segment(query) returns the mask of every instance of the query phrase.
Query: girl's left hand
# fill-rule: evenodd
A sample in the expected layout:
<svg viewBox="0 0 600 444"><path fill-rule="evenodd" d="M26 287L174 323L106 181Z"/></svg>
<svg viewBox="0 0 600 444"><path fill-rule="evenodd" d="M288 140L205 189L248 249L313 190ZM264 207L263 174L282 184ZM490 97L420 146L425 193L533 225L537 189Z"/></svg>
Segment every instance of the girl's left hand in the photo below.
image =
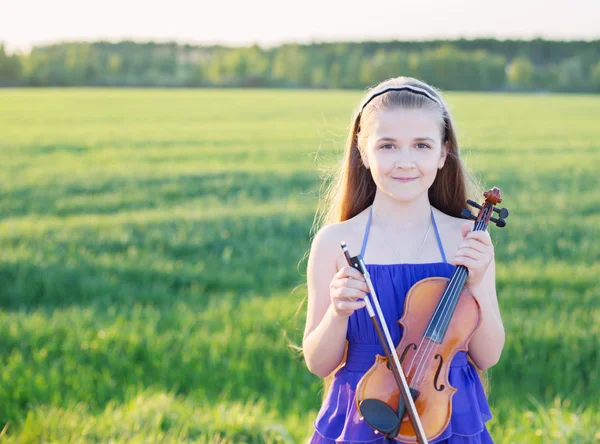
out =
<svg viewBox="0 0 600 444"><path fill-rule="evenodd" d="M462 232L463 240L460 244L453 262L454 265L462 265L468 268L469 272L465 285L471 287L478 285L482 280L487 269L494 257L494 250L489 233L487 231L472 231L474 225L469 223L464 223L462 227Z"/></svg>

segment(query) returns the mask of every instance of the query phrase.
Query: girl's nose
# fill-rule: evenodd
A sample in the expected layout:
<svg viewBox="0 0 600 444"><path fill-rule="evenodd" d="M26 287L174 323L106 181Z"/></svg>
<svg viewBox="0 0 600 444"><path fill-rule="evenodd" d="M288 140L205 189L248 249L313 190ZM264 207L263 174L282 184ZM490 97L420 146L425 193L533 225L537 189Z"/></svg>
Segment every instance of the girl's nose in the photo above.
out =
<svg viewBox="0 0 600 444"><path fill-rule="evenodd" d="M395 167L398 168L405 168L414 166L414 162L412 156L411 150L409 149L400 149L398 153L398 155L395 162Z"/></svg>

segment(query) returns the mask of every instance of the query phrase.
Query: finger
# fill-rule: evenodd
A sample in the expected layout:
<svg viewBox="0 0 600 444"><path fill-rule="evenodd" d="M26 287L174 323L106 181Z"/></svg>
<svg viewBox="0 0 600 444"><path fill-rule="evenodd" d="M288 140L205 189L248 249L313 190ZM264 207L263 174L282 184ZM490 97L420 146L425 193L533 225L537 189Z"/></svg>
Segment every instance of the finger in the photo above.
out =
<svg viewBox="0 0 600 444"><path fill-rule="evenodd" d="M491 237L487 231L475 231L470 233L465 237L465 241L467 239L474 239L479 241L485 244L486 245L492 245Z"/></svg>
<svg viewBox="0 0 600 444"><path fill-rule="evenodd" d="M362 290L366 292L368 292L369 291L368 286L366 282L366 280L357 280L351 277L348 277L341 279L341 286L343 287L354 288Z"/></svg>
<svg viewBox="0 0 600 444"><path fill-rule="evenodd" d="M354 269L350 267L344 267L344 271L339 278L339 282L335 285L342 287L346 287L359 288L367 292L369 291L365 278L359 271Z"/></svg>
<svg viewBox="0 0 600 444"><path fill-rule="evenodd" d="M454 260L454 265L462 265L466 267L471 270L477 268L478 262L470 258L463 256L456 256Z"/></svg>
<svg viewBox="0 0 600 444"><path fill-rule="evenodd" d="M455 258L455 265L463 265L471 271L475 271L486 270L490 263L484 260L480 259L474 259L471 257L460 255Z"/></svg>
<svg viewBox="0 0 600 444"><path fill-rule="evenodd" d="M341 278L337 278L333 279L330 285L330 290L334 291L338 289L349 288L361 290L365 292L369 291L367 284L365 280L357 280L351 277L343 277Z"/></svg>
<svg viewBox="0 0 600 444"><path fill-rule="evenodd" d="M345 266L338 271L338 277L341 278L350 277L357 280L364 280L364 277L361 272L354 268L349 266Z"/></svg>
<svg viewBox="0 0 600 444"><path fill-rule="evenodd" d="M343 287L339 289L338 294L338 299L355 300L359 299L363 299L366 295L367 294L363 291L358 289Z"/></svg>
<svg viewBox="0 0 600 444"><path fill-rule="evenodd" d="M480 241L475 239L464 239L459 246L459 249L466 248L470 248L477 251L481 253L485 253L489 247Z"/></svg>
<svg viewBox="0 0 600 444"><path fill-rule="evenodd" d="M472 232L472 230L474 226L474 224L469 222L465 222L461 227L462 237L465 238L468 234L468 233Z"/></svg>
<svg viewBox="0 0 600 444"><path fill-rule="evenodd" d="M477 230L479 231L473 231L469 233L466 235L465 239L474 239L479 241L486 245L492 245L491 238L488 232L487 231L483 231Z"/></svg>
<svg viewBox="0 0 600 444"><path fill-rule="evenodd" d="M485 255L475 250L468 248L462 248L464 249L459 249L456 254L457 257L466 257L473 260L478 261L482 261L485 257Z"/></svg>
<svg viewBox="0 0 600 444"><path fill-rule="evenodd" d="M335 306L336 310L341 311L347 311L351 310L353 311L361 308L365 306L367 304L363 301L340 301L335 304Z"/></svg>

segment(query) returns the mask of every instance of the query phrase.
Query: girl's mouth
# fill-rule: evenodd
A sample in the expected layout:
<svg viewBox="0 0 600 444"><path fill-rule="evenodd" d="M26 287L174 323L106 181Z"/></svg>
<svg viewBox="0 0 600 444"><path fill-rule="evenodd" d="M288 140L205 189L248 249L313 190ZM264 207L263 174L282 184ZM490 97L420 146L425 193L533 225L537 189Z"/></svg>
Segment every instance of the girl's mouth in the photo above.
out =
<svg viewBox="0 0 600 444"><path fill-rule="evenodd" d="M406 183L411 182L417 179L416 177L410 178L400 178L392 177L392 179L399 182Z"/></svg>

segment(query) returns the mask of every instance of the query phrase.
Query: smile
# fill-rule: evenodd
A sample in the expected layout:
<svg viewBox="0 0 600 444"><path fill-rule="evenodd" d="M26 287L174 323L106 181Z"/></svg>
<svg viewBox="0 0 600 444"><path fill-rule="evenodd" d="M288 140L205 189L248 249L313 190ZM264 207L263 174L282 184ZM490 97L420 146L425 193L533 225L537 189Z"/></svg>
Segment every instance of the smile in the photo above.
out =
<svg viewBox="0 0 600 444"><path fill-rule="evenodd" d="M416 177L412 178L396 178L392 177L392 179L399 182L406 183L411 182L417 179Z"/></svg>

